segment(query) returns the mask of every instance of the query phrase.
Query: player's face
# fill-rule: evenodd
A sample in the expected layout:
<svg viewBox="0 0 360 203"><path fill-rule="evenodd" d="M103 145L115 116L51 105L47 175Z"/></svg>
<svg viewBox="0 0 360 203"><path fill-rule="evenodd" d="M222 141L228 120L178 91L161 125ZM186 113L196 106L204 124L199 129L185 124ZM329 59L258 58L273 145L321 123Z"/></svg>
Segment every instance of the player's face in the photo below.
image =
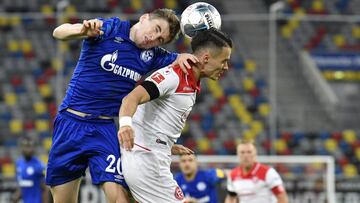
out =
<svg viewBox="0 0 360 203"><path fill-rule="evenodd" d="M218 80L224 73L224 72L228 70L228 63L230 59L231 52L231 48L227 47L223 47L220 52L218 51L214 51L220 53L210 53L208 59L206 60L205 58L205 65L203 71L205 76L211 78L209 79Z"/></svg>
<svg viewBox="0 0 360 203"><path fill-rule="evenodd" d="M255 163L256 159L256 151L255 147L251 144L240 144L237 148L237 153L240 160L240 164L245 167L247 167L251 166Z"/></svg>
<svg viewBox="0 0 360 203"><path fill-rule="evenodd" d="M166 43L169 41L170 33L169 23L164 19L160 18L150 18L150 14L145 14L140 17L140 28L135 31L134 41L136 45L140 48L147 49L155 47Z"/></svg>
<svg viewBox="0 0 360 203"><path fill-rule="evenodd" d="M197 168L197 161L194 155L184 155L180 157L180 161L179 163L181 171L186 175L191 174L195 172Z"/></svg>
<svg viewBox="0 0 360 203"><path fill-rule="evenodd" d="M34 145L32 143L24 141L21 145L22 151L23 156L28 159L32 157L34 153Z"/></svg>

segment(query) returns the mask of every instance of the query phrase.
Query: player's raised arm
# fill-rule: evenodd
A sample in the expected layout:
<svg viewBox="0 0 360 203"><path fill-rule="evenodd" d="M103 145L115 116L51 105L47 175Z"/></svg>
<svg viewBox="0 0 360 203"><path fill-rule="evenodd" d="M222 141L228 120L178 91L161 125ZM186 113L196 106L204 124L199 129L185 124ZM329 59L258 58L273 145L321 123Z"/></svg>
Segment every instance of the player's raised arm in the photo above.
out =
<svg viewBox="0 0 360 203"><path fill-rule="evenodd" d="M66 23L61 25L54 29L53 33L53 37L59 40L84 39L82 38L92 37L96 37L103 34L103 31L100 30L101 26L102 28L103 21L96 19L93 19L89 20L84 20L83 23L72 24Z"/></svg>

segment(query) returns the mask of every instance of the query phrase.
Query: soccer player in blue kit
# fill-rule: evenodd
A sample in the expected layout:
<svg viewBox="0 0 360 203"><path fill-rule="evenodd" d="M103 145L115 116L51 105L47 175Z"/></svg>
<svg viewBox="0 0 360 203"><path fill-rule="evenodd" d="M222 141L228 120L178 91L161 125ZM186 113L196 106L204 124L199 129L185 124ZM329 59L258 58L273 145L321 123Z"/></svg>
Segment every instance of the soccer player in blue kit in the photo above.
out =
<svg viewBox="0 0 360 203"><path fill-rule="evenodd" d="M21 146L22 155L16 162L16 172L17 182L19 187L14 195L13 202L18 202L21 198L24 203L47 203L48 199L48 190L45 184L44 175L45 167L43 163L39 159L34 156L35 150L35 142L31 138L26 136L22 138L20 142Z"/></svg>
<svg viewBox="0 0 360 203"><path fill-rule="evenodd" d="M54 202L77 202L81 177L85 174L85 169L89 167L93 184L100 185L104 192L109 202L128 202L125 182L120 169L120 147L117 136L117 130L112 117L117 116L122 99L134 88L137 81L148 72L171 64L178 63L186 73L186 67L190 67L187 60L191 60L194 64L198 61L196 57L190 54L179 54L171 53L157 46L168 43L174 39L178 33L180 28L179 21L174 12L168 9L158 9L150 13L142 15L137 23L121 20L117 18L84 20L82 24L62 24L54 30L53 35L56 39L64 40L75 39L84 39L79 59L58 114L54 122L54 131L47 169L46 184L50 186Z"/></svg>
<svg viewBox="0 0 360 203"><path fill-rule="evenodd" d="M208 169L206 170L198 169L198 163L195 154L191 154L187 155L181 155L180 158L179 165L182 172L177 174L174 177L178 184L181 188L185 196L187 203L215 203L219 202L217 196L216 185L225 180L225 173L223 170L215 168Z"/></svg>

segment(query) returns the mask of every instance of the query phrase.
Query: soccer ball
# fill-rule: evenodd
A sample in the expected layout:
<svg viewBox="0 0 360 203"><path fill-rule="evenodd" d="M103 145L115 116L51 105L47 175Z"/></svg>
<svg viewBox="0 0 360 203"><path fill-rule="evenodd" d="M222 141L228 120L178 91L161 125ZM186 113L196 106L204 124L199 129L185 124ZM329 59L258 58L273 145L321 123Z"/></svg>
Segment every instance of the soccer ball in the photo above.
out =
<svg viewBox="0 0 360 203"><path fill-rule="evenodd" d="M186 8L183 12L181 16L181 23L180 21L181 29L182 33L187 37L190 38L194 37L198 31L204 30L212 28L220 29L221 25L221 17L219 13L216 9L215 7L210 4L203 2L198 2L193 4L192 4Z"/></svg>

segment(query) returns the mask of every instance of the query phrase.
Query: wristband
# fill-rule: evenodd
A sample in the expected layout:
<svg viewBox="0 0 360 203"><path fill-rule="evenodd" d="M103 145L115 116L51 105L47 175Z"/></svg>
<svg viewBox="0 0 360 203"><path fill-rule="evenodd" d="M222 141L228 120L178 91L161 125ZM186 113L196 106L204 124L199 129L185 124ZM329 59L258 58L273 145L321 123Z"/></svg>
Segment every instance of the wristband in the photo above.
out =
<svg viewBox="0 0 360 203"><path fill-rule="evenodd" d="M128 116L122 116L124 117L120 117L119 120L119 128L123 127L124 126L128 126L132 127L132 117Z"/></svg>

